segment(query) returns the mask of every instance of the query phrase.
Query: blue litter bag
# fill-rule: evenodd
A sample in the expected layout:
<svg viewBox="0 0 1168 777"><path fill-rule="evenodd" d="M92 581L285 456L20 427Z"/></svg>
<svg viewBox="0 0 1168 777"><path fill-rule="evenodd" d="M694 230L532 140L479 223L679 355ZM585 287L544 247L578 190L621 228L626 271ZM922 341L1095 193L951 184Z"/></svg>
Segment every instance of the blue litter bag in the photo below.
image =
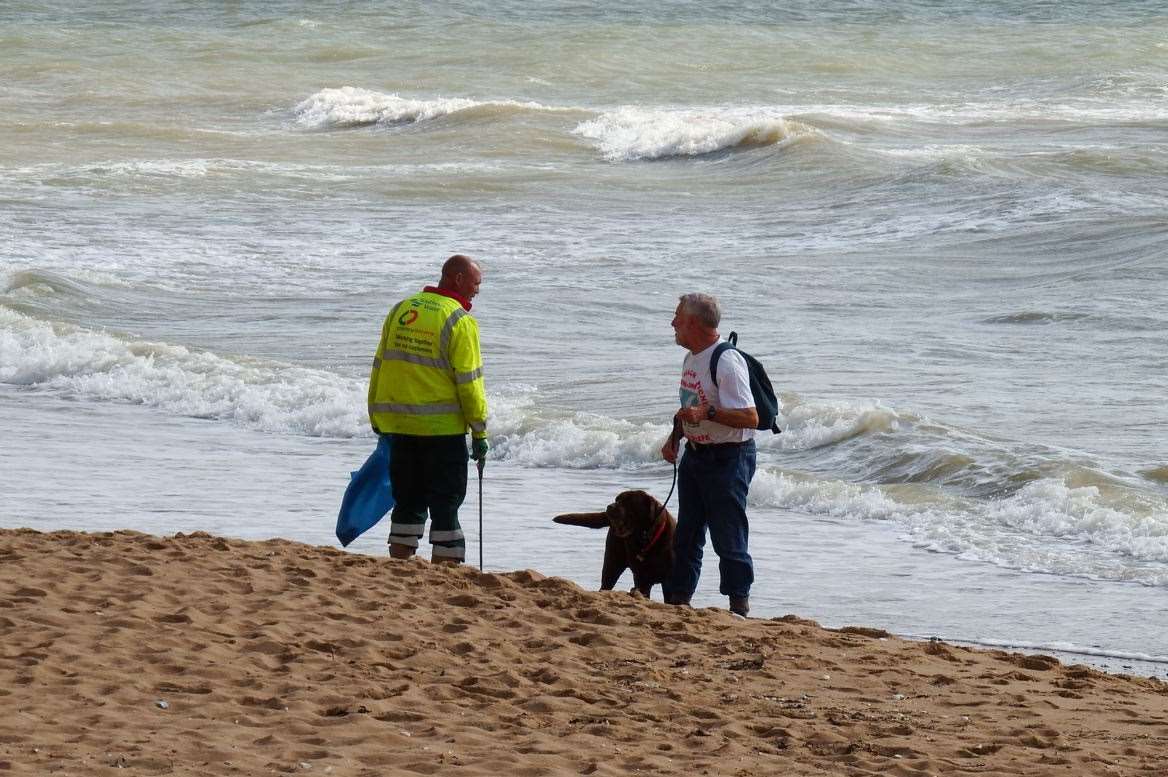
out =
<svg viewBox="0 0 1168 777"><path fill-rule="evenodd" d="M358 471L351 473L351 480L344 494L336 526L336 535L342 546L346 546L378 522L395 504L389 480L390 435L379 435L377 447Z"/></svg>

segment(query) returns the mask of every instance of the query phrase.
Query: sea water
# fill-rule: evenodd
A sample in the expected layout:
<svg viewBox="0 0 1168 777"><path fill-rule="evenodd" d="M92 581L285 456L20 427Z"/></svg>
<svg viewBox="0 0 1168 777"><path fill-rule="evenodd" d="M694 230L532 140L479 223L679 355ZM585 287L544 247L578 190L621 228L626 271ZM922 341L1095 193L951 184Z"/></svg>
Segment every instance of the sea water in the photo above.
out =
<svg viewBox="0 0 1168 777"><path fill-rule="evenodd" d="M481 515L474 472L463 516L470 561L494 569L534 568L596 587L604 534L550 523L555 513L601 509L625 487L668 494L673 470L658 457L676 401L681 355L669 324L679 294L699 290L720 296L723 328L766 364L781 394L783 435L763 434L750 502L754 616L794 613L831 625L864 624L911 636L1048 651L1122 672L1168 673L1168 458L1164 446L1168 360L1168 16L1161 3L883 2L708 3L260 2L221 4L21 1L0 4L0 526L286 537L328 545L344 484L374 446L364 409L365 384L383 316L396 300L434 281L442 259L457 251L482 259L486 276L473 310L481 326L492 418ZM711 550L695 603L724 606ZM354 551L384 554L384 525L352 545Z"/></svg>

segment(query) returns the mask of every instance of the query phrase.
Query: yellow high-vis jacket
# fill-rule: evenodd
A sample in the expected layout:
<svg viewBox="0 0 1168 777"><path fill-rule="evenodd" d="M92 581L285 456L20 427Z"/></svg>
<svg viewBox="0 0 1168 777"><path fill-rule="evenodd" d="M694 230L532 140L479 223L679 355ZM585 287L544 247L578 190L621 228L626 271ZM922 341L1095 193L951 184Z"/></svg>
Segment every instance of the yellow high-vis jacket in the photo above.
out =
<svg viewBox="0 0 1168 777"><path fill-rule="evenodd" d="M469 427L474 438L486 438L487 404L477 323L458 300L431 286L424 291L407 298L394 307L385 320L379 345L373 361L368 393L368 408L371 424L379 433L429 436L465 434Z"/></svg>

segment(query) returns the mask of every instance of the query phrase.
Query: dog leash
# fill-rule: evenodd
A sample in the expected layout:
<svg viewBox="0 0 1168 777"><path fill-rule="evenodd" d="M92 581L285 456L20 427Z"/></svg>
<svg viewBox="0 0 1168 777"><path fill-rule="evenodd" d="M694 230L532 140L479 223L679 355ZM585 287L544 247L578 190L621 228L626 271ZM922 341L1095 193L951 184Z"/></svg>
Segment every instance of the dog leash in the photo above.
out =
<svg viewBox="0 0 1168 777"><path fill-rule="evenodd" d="M670 490L665 500L661 504L654 521L655 524L657 519L659 519L674 491L676 486L678 470L676 460L673 464L673 476Z"/></svg>
<svg viewBox="0 0 1168 777"><path fill-rule="evenodd" d="M670 490L665 500L663 500L654 520L654 524L656 524L664 510L676 487L678 472L677 457L672 461L673 469L673 476ZM680 454L680 442L683 435L680 419L675 414L671 436L671 440L675 440L678 445Z"/></svg>
<svg viewBox="0 0 1168 777"><path fill-rule="evenodd" d="M667 503L671 497L676 486L677 472L677 466L674 462L674 467L673 482L668 495L657 511L649 530L644 534L648 539L641 551L637 555L637 560L643 561L647 553L657 542L664 533L666 526L666 522L661 520L663 514ZM652 537L648 538L649 531L652 531L652 527L657 527Z"/></svg>
<svg viewBox="0 0 1168 777"><path fill-rule="evenodd" d="M670 490L666 497L662 502L655 515L650 527L657 527L656 534L650 539L638 556L642 561L644 555L656 542L664 531L664 525L660 520L669 500L672 496L676 487L678 472L676 457L673 463L673 475ZM675 415L671 437L679 443L682 435L681 423L679 418Z"/></svg>

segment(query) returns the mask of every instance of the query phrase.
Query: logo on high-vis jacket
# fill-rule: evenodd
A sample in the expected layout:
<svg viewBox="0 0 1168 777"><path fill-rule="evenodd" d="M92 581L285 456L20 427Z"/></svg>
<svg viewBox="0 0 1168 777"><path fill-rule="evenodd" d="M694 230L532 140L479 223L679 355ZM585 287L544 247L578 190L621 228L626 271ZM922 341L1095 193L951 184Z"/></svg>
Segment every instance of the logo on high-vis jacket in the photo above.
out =
<svg viewBox="0 0 1168 777"><path fill-rule="evenodd" d="M417 310L411 309L401 315L398 320L399 325L404 326L408 326L415 322L418 319L419 315Z"/></svg>

